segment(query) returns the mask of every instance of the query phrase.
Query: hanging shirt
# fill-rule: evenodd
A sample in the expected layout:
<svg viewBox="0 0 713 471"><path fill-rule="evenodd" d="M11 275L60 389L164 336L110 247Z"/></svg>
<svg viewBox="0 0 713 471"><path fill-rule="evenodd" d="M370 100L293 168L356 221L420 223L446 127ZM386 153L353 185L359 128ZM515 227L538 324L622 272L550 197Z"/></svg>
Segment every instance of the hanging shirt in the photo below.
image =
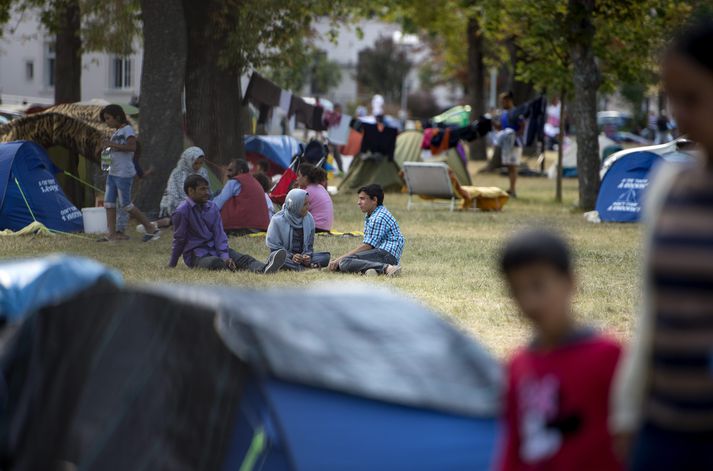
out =
<svg viewBox="0 0 713 471"><path fill-rule="evenodd" d="M362 123L363 135L361 146L361 152L371 152L381 154L393 160L397 135L398 131L394 128L376 124Z"/></svg>

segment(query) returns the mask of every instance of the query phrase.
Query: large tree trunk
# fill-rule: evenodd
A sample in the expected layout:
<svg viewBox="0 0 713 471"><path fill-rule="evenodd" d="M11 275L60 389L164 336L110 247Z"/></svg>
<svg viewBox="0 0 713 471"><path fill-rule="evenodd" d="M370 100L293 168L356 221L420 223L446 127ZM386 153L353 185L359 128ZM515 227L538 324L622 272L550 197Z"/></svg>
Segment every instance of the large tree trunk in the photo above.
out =
<svg viewBox="0 0 713 471"><path fill-rule="evenodd" d="M81 101L81 39L80 35L81 21L79 0L58 0L55 5L58 23L55 38L55 51L56 55L54 75L55 79L54 90L54 98L55 104L70 103ZM84 189L75 179L68 179L63 186L68 198L76 204L84 203ZM68 165L65 170L74 175L78 175L78 166L79 158L77 153L70 151Z"/></svg>
<svg viewBox="0 0 713 471"><path fill-rule="evenodd" d="M219 64L219 56L226 46L226 34L215 31L214 16L219 9L220 5L218 0L209 0L202 2L183 0L187 18L192 19L188 24L188 50L186 73L186 95L187 129L188 134L195 144L203 149L209 161L219 164L227 164L230 160L244 156L243 147L243 131L240 118L241 104L239 67L226 67Z"/></svg>
<svg viewBox="0 0 713 471"><path fill-rule="evenodd" d="M517 63L521 60L521 57L519 49L516 44L514 38L510 38L506 41L506 45L509 55L510 63L508 68L507 85L507 90L512 92L514 101L517 105L523 103L531 99L534 94L534 88L531 83L522 81L517 79L516 72Z"/></svg>
<svg viewBox="0 0 713 471"><path fill-rule="evenodd" d="M141 113L139 140L143 166L154 166L154 173L142 182L136 200L137 206L152 216L156 212L170 173L181 153L183 145L182 130L182 95L184 84L186 57L186 30L184 13L181 0L141 0L144 42L144 46L140 101Z"/></svg>
<svg viewBox="0 0 713 471"><path fill-rule="evenodd" d="M576 127L577 149L577 166L579 182L579 207L587 211L594 209L600 182L599 175L600 167L598 141L598 131L596 115L597 107L597 91L601 82L599 69L597 65L592 47L595 33L595 27L592 21L595 0L569 0L569 16L571 53L573 68L574 97L571 108L573 121Z"/></svg>
<svg viewBox="0 0 713 471"><path fill-rule="evenodd" d="M470 104L472 108L471 115L471 119L475 119L484 114L486 110L485 99L485 70L483 58L484 54L483 47L483 36L477 18L473 17L468 20L467 31L468 57L468 86L470 98ZM470 143L470 158L473 160L486 160L487 156L485 139L478 139Z"/></svg>
<svg viewBox="0 0 713 471"><path fill-rule="evenodd" d="M70 103L81 101L81 39L80 35L81 21L79 0L61 0L56 2L56 12L58 20L58 27L55 39L55 53L56 51L54 95L55 104Z"/></svg>

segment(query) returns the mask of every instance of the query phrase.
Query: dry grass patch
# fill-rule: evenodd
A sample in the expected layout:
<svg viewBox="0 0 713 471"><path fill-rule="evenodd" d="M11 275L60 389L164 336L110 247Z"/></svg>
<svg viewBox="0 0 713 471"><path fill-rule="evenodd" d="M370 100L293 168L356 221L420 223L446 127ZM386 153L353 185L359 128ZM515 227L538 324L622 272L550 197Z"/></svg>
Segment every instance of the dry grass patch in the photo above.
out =
<svg viewBox="0 0 713 471"><path fill-rule="evenodd" d="M630 331L637 290L640 228L634 225L594 225L587 223L573 207L576 196L576 181L568 180L565 184L565 204L553 204L554 182L546 179L521 179L518 191L520 199L510 202L502 213L455 212L425 207L406 212L406 195L386 195L386 206L394 213L407 239L403 261L403 276L396 279L377 278L363 281L397 289L429 305L480 340L499 356L505 355L525 340L527 332L509 300L495 266L500 245L506 236L519 228L533 224L556 228L565 233L573 243L576 251L580 290L576 303L577 312L585 320L623 337ZM170 232L166 232L160 241L146 244L140 242L138 235L126 243L102 244L76 237L0 238L0 257L40 256L51 252L63 252L94 258L121 271L129 283L155 282L222 284L255 287L320 282L337 283L356 280L360 277L313 271L299 274L284 272L268 278L247 273L211 273L189 270L184 266L171 270L165 268L170 252ZM340 195L335 198L336 230L361 230L362 220L353 195ZM243 237L229 240L234 249L261 258L268 255L263 239ZM355 245L359 239L318 238L315 249L339 255ZM505 178L497 176L476 176L475 183L484 186L506 186Z"/></svg>

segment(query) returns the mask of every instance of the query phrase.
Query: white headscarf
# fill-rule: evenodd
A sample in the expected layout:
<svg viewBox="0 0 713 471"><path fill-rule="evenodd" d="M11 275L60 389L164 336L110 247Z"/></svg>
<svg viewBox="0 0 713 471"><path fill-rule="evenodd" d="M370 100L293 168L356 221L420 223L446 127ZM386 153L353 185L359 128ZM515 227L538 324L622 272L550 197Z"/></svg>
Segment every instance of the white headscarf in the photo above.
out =
<svg viewBox="0 0 713 471"><path fill-rule="evenodd" d="M290 253L294 253L292 246L294 229L303 229L303 242L302 253L311 253L313 249L315 230L315 225L313 217L309 212L304 216L302 216L302 210L308 195L307 191L299 189L293 189L288 194L282 209L274 215L270 222L267 233L266 242L267 246L273 251L283 248Z"/></svg>
<svg viewBox="0 0 713 471"><path fill-rule="evenodd" d="M192 174L197 174L202 176L208 180L208 172L204 165L197 171L194 170L193 166L197 160L205 155L204 151L200 147L192 146L183 151L176 166L170 176L163 196L160 205L160 217L170 217L179 205L185 200L186 196L184 189L184 183L187 177Z"/></svg>

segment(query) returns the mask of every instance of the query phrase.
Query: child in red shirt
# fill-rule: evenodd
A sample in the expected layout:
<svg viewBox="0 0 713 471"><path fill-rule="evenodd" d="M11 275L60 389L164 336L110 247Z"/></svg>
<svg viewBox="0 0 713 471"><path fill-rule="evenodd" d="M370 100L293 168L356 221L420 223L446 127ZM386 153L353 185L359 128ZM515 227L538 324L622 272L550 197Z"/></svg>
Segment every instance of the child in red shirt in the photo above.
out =
<svg viewBox="0 0 713 471"><path fill-rule="evenodd" d="M610 386L621 349L617 343L575 323L571 304L576 287L568 245L554 233L537 230L521 233L508 242L502 255L501 268L514 299L524 316L534 327L534 340L511 359L509 366L506 402L505 447L500 463L502 470L594 471L623 469L613 450L612 438L607 425Z"/></svg>

